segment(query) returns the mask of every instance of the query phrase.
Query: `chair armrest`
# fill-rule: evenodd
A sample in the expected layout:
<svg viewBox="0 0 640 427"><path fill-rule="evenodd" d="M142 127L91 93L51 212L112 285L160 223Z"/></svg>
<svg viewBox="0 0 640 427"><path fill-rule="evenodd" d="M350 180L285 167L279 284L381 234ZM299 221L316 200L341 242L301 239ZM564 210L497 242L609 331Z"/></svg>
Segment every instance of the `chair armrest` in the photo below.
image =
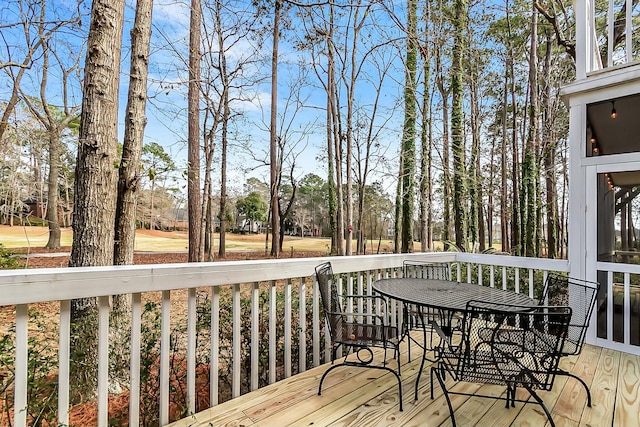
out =
<svg viewBox="0 0 640 427"><path fill-rule="evenodd" d="M341 298L351 299L374 300L378 301L379 300L384 306L385 313L389 312L388 311L388 302L386 298L382 296L378 295L342 295ZM351 315L356 315L356 313L351 313ZM357 315L363 315L359 313L358 313Z"/></svg>
<svg viewBox="0 0 640 427"><path fill-rule="evenodd" d="M371 299L378 299L382 301L386 304L388 300L384 297L380 295L342 295L342 298L352 298Z"/></svg>

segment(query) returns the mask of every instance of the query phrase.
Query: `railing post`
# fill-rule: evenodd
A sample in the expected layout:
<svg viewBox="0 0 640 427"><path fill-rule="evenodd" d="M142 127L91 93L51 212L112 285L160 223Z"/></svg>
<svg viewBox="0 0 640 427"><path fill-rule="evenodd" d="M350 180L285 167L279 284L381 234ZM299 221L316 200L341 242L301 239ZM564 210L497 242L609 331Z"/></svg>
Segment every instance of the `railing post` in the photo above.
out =
<svg viewBox="0 0 640 427"><path fill-rule="evenodd" d="M70 363L70 346L71 300L64 300L60 302L60 317L59 340L59 345L58 352L59 356L58 375L58 423L61 425L69 425L69 385ZM132 352L135 350L132 346Z"/></svg>
<svg viewBox="0 0 640 427"><path fill-rule="evenodd" d="M28 368L28 306L25 304L21 304L16 307L16 322L15 368L14 412L14 424L17 426L26 426L27 422Z"/></svg>

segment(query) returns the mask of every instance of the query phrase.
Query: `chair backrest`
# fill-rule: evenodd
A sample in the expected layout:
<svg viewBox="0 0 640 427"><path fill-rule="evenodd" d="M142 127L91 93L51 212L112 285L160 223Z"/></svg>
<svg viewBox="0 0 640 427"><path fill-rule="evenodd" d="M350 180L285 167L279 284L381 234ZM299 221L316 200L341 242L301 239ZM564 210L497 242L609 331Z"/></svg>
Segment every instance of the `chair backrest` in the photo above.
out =
<svg viewBox="0 0 640 427"><path fill-rule="evenodd" d="M595 305L599 286L597 282L592 282L551 273L547 277L542 294L538 302L541 305L564 305L572 307L572 317L569 326L568 334L563 351L563 355L575 355L580 353L583 346L586 334Z"/></svg>
<svg viewBox="0 0 640 427"><path fill-rule="evenodd" d="M515 306L476 301L469 301L463 321L461 343L458 349L456 372L459 380L473 382L521 386L526 385L534 389L549 390L552 385L558 366L571 315L571 308L558 306L548 307Z"/></svg>
<svg viewBox="0 0 640 427"><path fill-rule="evenodd" d="M342 319L343 310L341 306L334 274L330 261L317 266L315 270L321 297L322 303L329 329L330 336L334 337L337 329Z"/></svg>
<svg viewBox="0 0 640 427"><path fill-rule="evenodd" d="M429 279L450 280L450 267L448 263L440 262L433 263L408 260L403 261L403 276L411 278L424 278Z"/></svg>

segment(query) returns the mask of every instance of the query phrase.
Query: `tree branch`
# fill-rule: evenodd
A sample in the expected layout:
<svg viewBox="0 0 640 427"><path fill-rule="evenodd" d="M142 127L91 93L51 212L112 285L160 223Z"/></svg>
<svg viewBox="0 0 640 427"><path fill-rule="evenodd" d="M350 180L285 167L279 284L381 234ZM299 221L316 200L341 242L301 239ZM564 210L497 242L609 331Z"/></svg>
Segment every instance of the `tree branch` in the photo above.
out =
<svg viewBox="0 0 640 427"><path fill-rule="evenodd" d="M566 39L560 27L557 19L555 15L551 15L544 6L539 3L539 1L535 0L534 5L539 12L552 26L556 35L557 41L559 45L564 47L566 52L576 61L575 41L571 41Z"/></svg>

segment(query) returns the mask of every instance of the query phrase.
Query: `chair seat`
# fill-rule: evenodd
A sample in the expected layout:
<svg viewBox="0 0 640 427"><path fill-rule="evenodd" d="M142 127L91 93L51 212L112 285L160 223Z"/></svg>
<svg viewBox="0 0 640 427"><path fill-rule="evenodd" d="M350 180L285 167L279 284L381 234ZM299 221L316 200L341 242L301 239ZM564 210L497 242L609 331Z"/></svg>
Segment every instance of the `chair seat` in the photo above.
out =
<svg viewBox="0 0 640 427"><path fill-rule="evenodd" d="M384 325L377 325L354 322L344 322L340 327L336 328L334 341L343 344L353 346L379 346L385 342L392 346L397 347L400 341L398 333L398 328L394 326Z"/></svg>

